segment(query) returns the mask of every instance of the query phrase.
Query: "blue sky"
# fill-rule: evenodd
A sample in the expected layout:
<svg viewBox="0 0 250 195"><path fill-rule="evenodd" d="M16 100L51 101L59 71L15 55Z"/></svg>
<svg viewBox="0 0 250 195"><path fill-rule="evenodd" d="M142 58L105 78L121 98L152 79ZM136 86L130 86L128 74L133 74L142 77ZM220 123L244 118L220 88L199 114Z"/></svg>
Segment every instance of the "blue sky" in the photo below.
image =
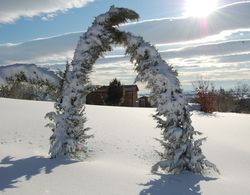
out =
<svg viewBox="0 0 250 195"><path fill-rule="evenodd" d="M184 11L185 5L185 0L116 0L95 0L80 8L73 8L63 12L58 11L56 16L47 20L43 18L46 18L46 14L35 15L34 17L21 17L16 20L9 23L0 24L0 44L7 43L15 43L28 41L34 39L48 37L66 33L86 30L93 20L94 17L108 10L111 5L129 8L135 10L140 16L140 20L145 20L150 19L172 17L177 17L182 16ZM224 5L230 3L237 2L237 0L225 0L223 1L218 1L218 6ZM14 6L15 1L9 0L11 4L12 1ZM2 1L0 0L0 6Z"/></svg>
<svg viewBox="0 0 250 195"><path fill-rule="evenodd" d="M157 47L163 57L179 71L180 75L180 79L184 88L190 90L192 87L191 83L199 77L204 76L209 78L214 81L217 86L224 86L228 88L232 87L238 82L250 83L250 36L249 11L250 5L250 1L223 0L217 0L217 6L219 9L202 18L192 16L185 16L185 10L187 6L187 0L95 0L46 0L42 1L24 0L0 0L0 65L6 65L14 63L34 63L54 67L54 65L60 66L67 60L72 59L75 46L79 37L91 24L94 17L108 10L111 5L130 8L136 11L140 16L138 23L126 25L120 28L143 36ZM98 61L93 74L93 80L98 84L107 84L110 79L114 76L120 78L123 83L132 83L135 74L127 58L122 56L124 51L118 47L111 53L107 54L108 59L102 59ZM205 29L201 29L201 25L205 25ZM203 0L205 3L210 1Z"/></svg>
<svg viewBox="0 0 250 195"><path fill-rule="evenodd" d="M1 25L1 38L0 43L6 43L8 42L13 43L22 42L42 37L47 37L65 33L86 30L93 20L94 17L98 15L107 11L111 5L130 8L138 12L142 20L147 19L152 19L157 18L178 16L182 13L182 9L180 1L172 1L160 0L156 1L146 0L143 4L141 0L97 0L90 3L83 7L79 8L74 8L69 10L64 13L58 13L58 15L48 20L44 20L43 17L47 15L40 16L36 16L31 18L21 18L13 23Z"/></svg>

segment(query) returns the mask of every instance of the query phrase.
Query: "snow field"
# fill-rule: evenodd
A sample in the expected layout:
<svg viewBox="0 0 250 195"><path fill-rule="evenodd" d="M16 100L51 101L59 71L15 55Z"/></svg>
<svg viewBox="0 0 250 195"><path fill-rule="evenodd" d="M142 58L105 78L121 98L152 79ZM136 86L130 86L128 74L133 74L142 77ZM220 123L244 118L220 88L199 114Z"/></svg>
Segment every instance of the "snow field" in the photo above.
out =
<svg viewBox="0 0 250 195"><path fill-rule="evenodd" d="M153 138L160 138L161 134L160 130L155 128L156 123L151 116L155 110L151 108L127 108L123 107L87 106L87 126L91 127L90 134L94 134L94 138L89 140L89 156L84 162L79 162L62 159L48 159L50 130L43 126L48 122L43 118L46 112L53 110L53 102L26 101L0 98L0 160L0 194L20 194L80 194L95 195L100 194L129 195L138 194L142 195L151 194L161 195L165 194L192 195L202 194L211 195L233 195L237 194L246 195L250 194L250 187L249 183L250 175L250 114L216 113L212 115L208 115L198 112L193 112L192 119L194 128L202 132L204 137L209 137L202 147L205 154L210 161L216 164L222 174L220 176L212 172L204 176L195 175L190 173L185 173L178 175L153 175L150 171L152 165L160 160L154 150L162 151L160 144Z"/></svg>

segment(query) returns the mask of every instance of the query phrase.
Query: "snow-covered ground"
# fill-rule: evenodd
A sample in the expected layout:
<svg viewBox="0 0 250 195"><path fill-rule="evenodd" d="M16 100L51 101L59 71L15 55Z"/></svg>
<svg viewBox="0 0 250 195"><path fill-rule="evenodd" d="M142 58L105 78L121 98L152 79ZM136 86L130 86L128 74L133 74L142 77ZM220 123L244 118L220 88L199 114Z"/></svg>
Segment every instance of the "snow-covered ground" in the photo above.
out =
<svg viewBox="0 0 250 195"><path fill-rule="evenodd" d="M46 112L53 110L53 103L17 100L0 98L0 194L22 195L59 194L113 195L132 195L136 194L145 195L149 194L156 195L195 195L199 194L214 195L250 195L250 189L250 115L229 113L217 113L210 115L194 112L192 118L194 127L203 133L209 139L203 145L203 150L209 160L217 165L222 175L208 173L205 177L188 173L177 175L155 175L150 172L151 166L160 159L154 150L161 150L159 143L153 139L160 137L160 130L155 128L156 122L152 120L151 115L155 110L151 108L125 108L98 106L87 106L88 126L93 129L89 132L96 136L89 141L90 157L82 162L78 162L62 159L48 159L50 129L43 127L48 122L43 118Z"/></svg>

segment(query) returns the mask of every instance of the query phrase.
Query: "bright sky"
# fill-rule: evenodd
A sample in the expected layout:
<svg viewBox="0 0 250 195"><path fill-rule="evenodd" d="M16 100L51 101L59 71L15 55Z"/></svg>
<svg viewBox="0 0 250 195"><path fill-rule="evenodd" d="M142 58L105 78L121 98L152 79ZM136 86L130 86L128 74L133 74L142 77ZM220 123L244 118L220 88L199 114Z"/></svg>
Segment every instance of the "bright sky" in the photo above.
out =
<svg viewBox="0 0 250 195"><path fill-rule="evenodd" d="M66 60L70 60L79 37L91 24L94 17L108 10L111 5L133 9L140 15L139 23L126 25L121 28L142 36L156 46L162 56L178 70L183 88L189 90L193 87L190 83L202 75L215 81L216 86L231 87L238 82L250 83L250 25L249 20L250 1L223 0L119 0L43 0L38 1L30 0L0 0L0 65L6 65L16 63L35 63L41 65L49 65L53 67L60 67ZM107 84L115 75L124 83L132 83L135 76L133 69L127 59L123 57L123 50L116 48L114 52L107 54L108 58L99 60L92 75L94 83Z"/></svg>

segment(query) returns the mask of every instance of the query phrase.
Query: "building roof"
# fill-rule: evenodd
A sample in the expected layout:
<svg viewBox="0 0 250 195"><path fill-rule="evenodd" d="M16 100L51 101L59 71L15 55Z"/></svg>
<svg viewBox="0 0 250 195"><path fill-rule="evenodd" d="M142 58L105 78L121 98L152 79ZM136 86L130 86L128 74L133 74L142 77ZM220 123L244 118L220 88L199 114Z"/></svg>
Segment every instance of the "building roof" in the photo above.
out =
<svg viewBox="0 0 250 195"><path fill-rule="evenodd" d="M125 91L136 91L134 90L139 91L138 86L136 85L121 85L124 87ZM96 88L98 89L93 92L107 92L109 86L102 86L98 88Z"/></svg>

